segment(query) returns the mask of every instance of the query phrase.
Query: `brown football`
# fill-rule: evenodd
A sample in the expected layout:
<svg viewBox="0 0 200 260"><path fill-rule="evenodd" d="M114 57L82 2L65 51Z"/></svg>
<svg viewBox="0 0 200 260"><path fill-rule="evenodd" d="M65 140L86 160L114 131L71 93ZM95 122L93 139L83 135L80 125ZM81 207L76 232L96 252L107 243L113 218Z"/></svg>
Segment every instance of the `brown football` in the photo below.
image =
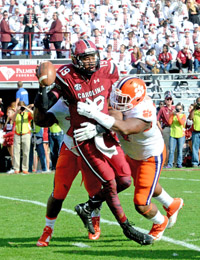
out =
<svg viewBox="0 0 200 260"><path fill-rule="evenodd" d="M49 61L44 61L39 65L37 73L39 82L46 86L52 85L54 83L56 76L56 70L53 64Z"/></svg>

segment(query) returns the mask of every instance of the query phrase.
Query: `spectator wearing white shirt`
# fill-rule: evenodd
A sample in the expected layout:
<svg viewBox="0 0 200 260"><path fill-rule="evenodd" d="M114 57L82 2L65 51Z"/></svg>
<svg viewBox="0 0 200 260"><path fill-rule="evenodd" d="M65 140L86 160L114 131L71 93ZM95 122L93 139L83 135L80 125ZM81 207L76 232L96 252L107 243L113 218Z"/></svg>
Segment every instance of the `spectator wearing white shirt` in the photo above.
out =
<svg viewBox="0 0 200 260"><path fill-rule="evenodd" d="M15 13L15 8L17 7L16 2L15 0L10 0L8 5L7 3L4 7L4 11L5 9L8 13L8 17L12 17Z"/></svg>
<svg viewBox="0 0 200 260"><path fill-rule="evenodd" d="M170 42L171 43L167 44L169 48L169 51L172 55L172 62L175 62L176 60L179 48L177 44L174 40L175 39L170 38Z"/></svg>
<svg viewBox="0 0 200 260"><path fill-rule="evenodd" d="M131 59L130 54L126 49L126 47L123 43L122 45L121 43L119 52L116 53L113 58L114 63L117 65L120 72L120 73L124 73L124 74L128 72L131 68Z"/></svg>
<svg viewBox="0 0 200 260"><path fill-rule="evenodd" d="M127 36L126 38L125 36L124 43L128 49L130 46L134 46L134 45L138 46L138 38L135 34L135 33L132 29L128 29L127 32Z"/></svg>
<svg viewBox="0 0 200 260"><path fill-rule="evenodd" d="M50 27L51 22L50 22L52 19L52 14L53 14L52 10L56 9L54 8L52 9L48 6L50 5L44 5L42 8L42 13L41 17L43 24L44 22L45 28L46 26Z"/></svg>
<svg viewBox="0 0 200 260"><path fill-rule="evenodd" d="M189 46L190 51L193 53L194 51L194 45L192 37L192 34L189 28L185 28L184 31L184 37L182 37L182 39L179 44L179 48L182 49L184 49L182 48L186 45Z"/></svg>
<svg viewBox="0 0 200 260"><path fill-rule="evenodd" d="M150 23L149 32L149 36L150 40L152 43L156 43L157 41L157 31L156 24L154 23Z"/></svg>
<svg viewBox="0 0 200 260"><path fill-rule="evenodd" d="M106 56L103 45L99 44L96 44L97 50L99 51L100 59L100 60L104 60L105 56Z"/></svg>
<svg viewBox="0 0 200 260"><path fill-rule="evenodd" d="M72 44L79 40L80 38L80 25L76 23L76 25L75 23L72 27L73 31L71 34L71 44Z"/></svg>
<svg viewBox="0 0 200 260"><path fill-rule="evenodd" d="M171 4L171 0L165 0L165 3L162 10L163 16L165 20L169 19L170 16L171 18L171 8L170 10Z"/></svg>
<svg viewBox="0 0 200 260"><path fill-rule="evenodd" d="M144 56L146 56L146 52L152 47L152 43L150 38L149 37L149 32L150 31L146 30L145 29L143 37L140 39L139 46Z"/></svg>
<svg viewBox="0 0 200 260"><path fill-rule="evenodd" d="M105 47L106 46L106 42L105 38L102 37L101 34L99 27L95 27L92 32L91 40L94 44L95 42L95 45L100 44Z"/></svg>
<svg viewBox="0 0 200 260"><path fill-rule="evenodd" d="M112 38L108 40L108 44L111 44L112 46L112 50L115 52L119 51L121 43L121 40L120 42L119 37L120 33L118 29L115 29L113 32Z"/></svg>
<svg viewBox="0 0 200 260"><path fill-rule="evenodd" d="M128 28L128 22L130 19L130 13L128 11L128 6L125 2L124 5L122 2L122 16L123 24L125 28Z"/></svg>
<svg viewBox="0 0 200 260"><path fill-rule="evenodd" d="M55 0L55 8L54 12L57 12L59 14L64 14L65 8L63 5L62 3L61 5L61 0Z"/></svg>
<svg viewBox="0 0 200 260"><path fill-rule="evenodd" d="M152 48L151 49L150 48L146 54L146 60L145 60L147 68L148 68L151 72L153 68L158 65L158 60L156 56L155 50L156 49Z"/></svg>
<svg viewBox="0 0 200 260"><path fill-rule="evenodd" d="M113 60L113 58L115 54L115 52L113 52L112 45L113 44L108 44L105 51L103 58L105 60L109 60L109 61Z"/></svg>

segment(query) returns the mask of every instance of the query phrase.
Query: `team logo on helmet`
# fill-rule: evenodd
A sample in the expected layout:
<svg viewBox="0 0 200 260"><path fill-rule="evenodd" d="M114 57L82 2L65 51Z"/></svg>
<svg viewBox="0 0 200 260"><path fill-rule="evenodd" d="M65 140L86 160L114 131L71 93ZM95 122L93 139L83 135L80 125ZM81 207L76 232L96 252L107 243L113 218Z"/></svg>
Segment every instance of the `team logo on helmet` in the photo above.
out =
<svg viewBox="0 0 200 260"><path fill-rule="evenodd" d="M135 98L139 98L143 96L144 92L144 87L141 85L135 83L133 84L135 88Z"/></svg>

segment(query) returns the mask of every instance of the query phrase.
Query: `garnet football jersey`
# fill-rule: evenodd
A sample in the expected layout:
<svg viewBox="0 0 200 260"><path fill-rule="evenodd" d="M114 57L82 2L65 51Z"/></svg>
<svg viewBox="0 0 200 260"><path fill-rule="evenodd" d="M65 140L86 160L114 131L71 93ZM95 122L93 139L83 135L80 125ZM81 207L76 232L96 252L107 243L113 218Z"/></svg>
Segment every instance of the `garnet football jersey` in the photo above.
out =
<svg viewBox="0 0 200 260"><path fill-rule="evenodd" d="M85 117L78 114L77 111L77 102L80 101L85 102L87 97L94 102L99 106L99 110L107 114L108 114L108 107L107 100L109 97L112 89L112 85L117 81L119 77L118 72L116 65L111 62L107 61L102 61L101 64L100 69L93 73L90 79L85 78L83 75L79 74L72 64L62 66L57 70L56 84L58 84L61 89L61 94L64 98L68 100L71 118L71 130L69 133L71 136L73 130L79 128L81 123L86 121ZM87 121L90 121L94 123L94 120L87 118Z"/></svg>

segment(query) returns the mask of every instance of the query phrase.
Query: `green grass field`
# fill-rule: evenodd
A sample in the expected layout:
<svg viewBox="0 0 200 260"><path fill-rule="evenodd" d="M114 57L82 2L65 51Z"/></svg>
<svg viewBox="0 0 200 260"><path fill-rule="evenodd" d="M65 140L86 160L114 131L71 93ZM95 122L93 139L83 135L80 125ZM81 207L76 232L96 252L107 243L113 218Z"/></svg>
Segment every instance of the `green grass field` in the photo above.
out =
<svg viewBox="0 0 200 260"><path fill-rule="evenodd" d="M124 260L143 260L200 259L200 171L186 169L177 171L173 170L163 171L161 177L160 182L167 191L174 197L183 197L185 205L179 214L178 220L176 224L172 229L166 230L162 240L150 246L141 246L125 237L105 203L101 212L101 238L97 241L90 241L87 237L87 232L78 216L74 212L74 206L79 203L87 200L87 194L83 186L81 186L81 177L80 173L75 181L63 206L63 211L60 213L56 223L53 237L48 248L40 248L36 247L36 243L41 234L45 224L45 208L47 200L52 190L54 174L7 175L5 174L0 174L0 260L58 260L62 259L83 260L113 260L117 259ZM133 204L133 195L134 189L132 185L131 187L120 194L120 200L129 220L134 223L136 227L140 228L146 231L150 230L152 223L140 216L135 210ZM159 209L164 213L162 207L158 204Z"/></svg>

